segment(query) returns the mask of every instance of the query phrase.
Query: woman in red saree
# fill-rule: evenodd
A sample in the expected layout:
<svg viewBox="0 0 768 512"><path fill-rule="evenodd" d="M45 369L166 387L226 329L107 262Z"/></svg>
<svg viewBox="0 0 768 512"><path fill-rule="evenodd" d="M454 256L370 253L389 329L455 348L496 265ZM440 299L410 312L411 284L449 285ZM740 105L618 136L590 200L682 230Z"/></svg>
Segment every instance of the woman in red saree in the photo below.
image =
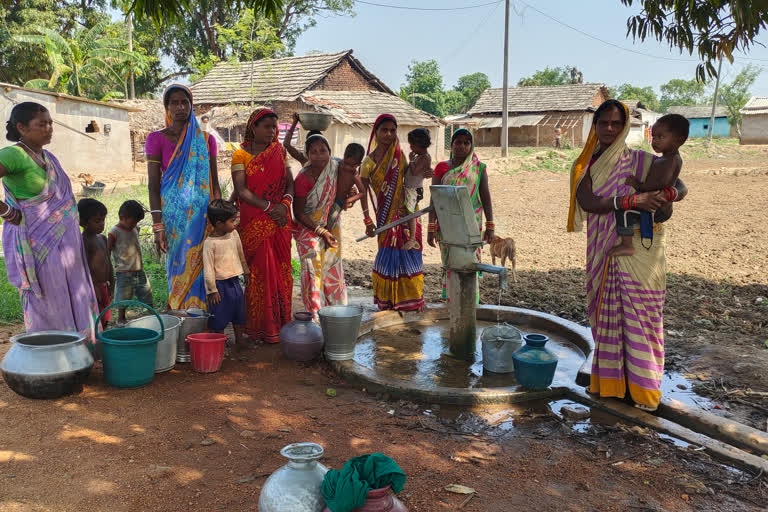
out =
<svg viewBox="0 0 768 512"><path fill-rule="evenodd" d="M250 115L242 148L234 153L232 159L232 177L240 207L240 235L250 270L250 284L246 289L246 331L251 337L260 339L268 343L277 343L281 327L291 320L291 306L293 282L291 260L291 234L292 224L290 214L294 188L293 176L285 161L285 151L278 141L277 115L269 109L259 109Z"/></svg>

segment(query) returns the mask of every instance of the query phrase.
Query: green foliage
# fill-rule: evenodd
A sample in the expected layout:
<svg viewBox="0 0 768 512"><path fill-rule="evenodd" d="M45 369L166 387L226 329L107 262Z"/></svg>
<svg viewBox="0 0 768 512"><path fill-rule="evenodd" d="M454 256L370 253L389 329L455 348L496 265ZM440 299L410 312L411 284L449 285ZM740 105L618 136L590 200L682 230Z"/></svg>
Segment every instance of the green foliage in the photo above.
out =
<svg viewBox="0 0 768 512"><path fill-rule="evenodd" d="M299 278L301 266L299 261L295 259L291 258L292 272L292 276L295 280Z"/></svg>
<svg viewBox="0 0 768 512"><path fill-rule="evenodd" d="M583 83L583 74L574 66L564 66L562 67L547 67L543 70L537 71L529 77L521 78L518 82L518 87L535 86L550 86Z"/></svg>
<svg viewBox="0 0 768 512"><path fill-rule="evenodd" d="M666 112L669 107L675 105L695 105L703 103L706 99L704 82L695 80L673 79L668 82L660 86L661 93L660 108L660 112Z"/></svg>
<svg viewBox="0 0 768 512"><path fill-rule="evenodd" d="M444 117L443 92L443 82L438 63L434 60L422 61L413 60L409 65L406 82L401 88L401 97L412 103L415 107L439 117Z"/></svg>
<svg viewBox="0 0 768 512"><path fill-rule="evenodd" d="M185 21L184 15L190 8L194 2L191 0L134 0L133 5L133 9L139 19L143 19L151 21L158 26L167 26L170 24L178 24ZM277 19L282 14L283 6L287 3L291 3L284 0L247 0L244 6L253 8L257 12L273 19ZM244 4L239 2L239 6Z"/></svg>
<svg viewBox="0 0 768 512"><path fill-rule="evenodd" d="M354 0L290 0L282 2L276 17L262 16L263 9L245 9L241 0L196 0L183 3L179 16L181 21L164 26L160 32L160 43L164 53L171 56L183 74L194 74L194 79L204 75L204 71L220 60L243 61L292 55L298 36L316 25L318 18L336 15L353 15Z"/></svg>
<svg viewBox="0 0 768 512"><path fill-rule="evenodd" d="M18 290L8 282L4 258L0 258L0 321L5 322L17 323L23 321L23 312L19 295Z"/></svg>
<svg viewBox="0 0 768 512"><path fill-rule="evenodd" d="M614 89L611 90L611 97L616 97L620 100L638 100L650 110L654 111L658 111L660 107L660 102L653 88L649 86L645 87L637 87L630 84L624 84Z"/></svg>
<svg viewBox="0 0 768 512"><path fill-rule="evenodd" d="M731 125L736 127L737 133L741 134L742 115L740 111L750 98L750 89L762 71L761 67L755 66L750 64L743 68L734 78L730 83L721 83L718 98L718 103L725 106L728 113L728 118Z"/></svg>
<svg viewBox="0 0 768 512"><path fill-rule="evenodd" d="M627 34L640 41L651 39L667 42L670 48L676 48L689 54L697 53L702 63L697 66L696 75L699 80L716 76L715 62L722 56L732 63L734 51L747 52L758 39L760 32L768 23L768 9L765 0L707 0L691 1L669 0L620 0L623 4L630 7L636 4L640 6L641 12L630 17L627 22Z"/></svg>

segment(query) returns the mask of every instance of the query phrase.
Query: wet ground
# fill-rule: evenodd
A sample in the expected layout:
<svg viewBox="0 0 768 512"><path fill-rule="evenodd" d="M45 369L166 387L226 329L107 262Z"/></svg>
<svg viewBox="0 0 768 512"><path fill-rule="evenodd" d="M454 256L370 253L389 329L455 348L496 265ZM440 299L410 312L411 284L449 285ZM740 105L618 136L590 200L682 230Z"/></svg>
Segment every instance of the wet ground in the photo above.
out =
<svg viewBox="0 0 768 512"><path fill-rule="evenodd" d="M383 329L378 329L368 335L361 337L356 346L354 359L358 364L374 370L382 377L401 379L425 386L437 386L463 388L482 388L515 387L517 383L513 373L499 374L484 370L482 360L482 344L480 340L484 329L497 324L490 322L478 322L478 340L474 361L468 362L453 357L450 353L448 341L449 329L448 320L414 322ZM556 354L559 358L553 386L566 385L574 382L579 369L586 357L581 350L562 336L532 328L523 324L514 324L525 333L538 333L547 335L550 339L545 348Z"/></svg>

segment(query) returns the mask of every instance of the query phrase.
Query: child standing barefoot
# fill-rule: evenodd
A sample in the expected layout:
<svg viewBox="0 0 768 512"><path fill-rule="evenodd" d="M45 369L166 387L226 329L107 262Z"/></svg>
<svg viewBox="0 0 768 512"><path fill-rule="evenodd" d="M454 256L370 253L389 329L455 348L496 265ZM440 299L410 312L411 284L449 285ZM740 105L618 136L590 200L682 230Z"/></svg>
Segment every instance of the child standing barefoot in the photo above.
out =
<svg viewBox="0 0 768 512"><path fill-rule="evenodd" d="M108 248L112 257L116 274L115 299L119 301L131 300L135 297L141 302L153 308L153 300L151 287L143 267L143 262L137 227L138 223L144 218L145 214L143 206L135 200L128 200L123 203L118 211L119 221L110 231L108 235ZM118 321L121 325L126 320L124 308L120 308Z"/></svg>
<svg viewBox="0 0 768 512"><path fill-rule="evenodd" d="M418 207L418 203L423 197L423 179L430 176L431 158L427 151L431 143L429 132L423 128L418 128L408 133L408 140L411 151L409 157L410 162L405 172L404 183L405 208L408 214L416 213ZM416 239L416 218L409 220L409 238L403 246L404 250L420 249L419 245Z"/></svg>
<svg viewBox="0 0 768 512"><path fill-rule="evenodd" d="M78 211L80 219L80 224L83 229L82 235L92 280L100 313L111 303L114 289L114 273L109 256L107 239L103 234L107 212L106 206L97 200L90 198L83 198L78 203ZM101 318L102 327L105 327L110 319L110 311Z"/></svg>
<svg viewBox="0 0 768 512"><path fill-rule="evenodd" d="M242 274L248 287L250 275L239 235L236 230L235 220L238 208L232 203L221 199L215 199L209 204L207 212L208 219L215 231L205 239L203 250L204 275L208 306L208 312L212 315L209 321L209 330L222 333L231 321L235 334L235 351L243 347L243 330L246 322L244 297L239 278Z"/></svg>
<svg viewBox="0 0 768 512"><path fill-rule="evenodd" d="M678 114L667 114L658 119L652 129L652 146L655 152L663 155L653 161L645 181L641 184L635 176L628 176L626 184L632 186L639 192L646 192L663 190L669 203L653 214L646 212L640 213L633 210L631 204L616 205L616 212L617 230L622 239L621 244L610 250L608 256L630 256L634 254L633 240L634 230L633 224L639 221L642 215L650 216L648 224L666 222L671 216L672 201L677 197L677 191L673 187L679 176L682 166L682 159L679 153L679 148L687 141L689 130L689 121L684 117Z"/></svg>

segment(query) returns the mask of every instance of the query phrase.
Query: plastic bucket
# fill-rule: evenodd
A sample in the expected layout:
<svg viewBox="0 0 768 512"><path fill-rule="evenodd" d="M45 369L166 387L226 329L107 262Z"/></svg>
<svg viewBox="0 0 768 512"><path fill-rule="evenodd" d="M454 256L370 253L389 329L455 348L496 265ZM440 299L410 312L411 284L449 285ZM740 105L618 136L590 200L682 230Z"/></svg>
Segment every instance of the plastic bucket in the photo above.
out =
<svg viewBox="0 0 768 512"><path fill-rule="evenodd" d="M98 326L102 315L111 308L118 307L124 308L133 305L139 305L151 311L155 316L160 325L161 331L146 328L128 327L111 329L96 333L97 337L102 344L104 377L107 383L112 386L122 388L133 388L142 386L152 381L154 374L158 342L162 338L163 322L154 309L138 301L120 301L112 304L103 310L95 322Z"/></svg>
<svg viewBox="0 0 768 512"><path fill-rule="evenodd" d="M163 334L163 338L158 342L156 359L155 360L155 373L167 371L174 367L176 360L178 339L182 322L181 318L171 315L160 315L164 327ZM145 328L158 331L161 330L160 324L155 316L151 315L127 322L125 327Z"/></svg>
<svg viewBox="0 0 768 512"><path fill-rule="evenodd" d="M227 339L227 335L218 333L199 333L187 335L186 341L189 345L192 367L197 371L201 373L212 373L220 370L223 360L225 346Z"/></svg>
<svg viewBox="0 0 768 512"><path fill-rule="evenodd" d="M355 345L356 345L363 312L362 307L353 306L336 305L321 308L318 313L325 342L325 355L328 360L348 360L353 358Z"/></svg>

